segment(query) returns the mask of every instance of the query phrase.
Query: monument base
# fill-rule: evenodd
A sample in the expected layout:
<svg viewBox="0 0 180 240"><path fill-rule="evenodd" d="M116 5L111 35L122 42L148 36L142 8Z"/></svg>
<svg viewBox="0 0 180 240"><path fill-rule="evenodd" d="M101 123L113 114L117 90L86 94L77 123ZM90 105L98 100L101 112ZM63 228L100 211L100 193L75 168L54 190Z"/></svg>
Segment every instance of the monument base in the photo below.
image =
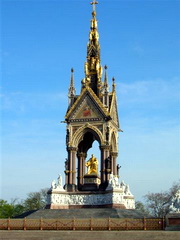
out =
<svg viewBox="0 0 180 240"><path fill-rule="evenodd" d="M70 192L65 190L59 185L52 187L48 192L48 196L46 208L51 209L62 209L85 208L112 208L131 209L135 209L135 200L129 189L129 186L123 182L119 183L117 178L112 175L110 177L109 183L105 191L96 190L95 188L98 187L98 182L97 184L98 179L93 177L91 180L95 182L85 182L84 187L86 191L80 191ZM89 176L87 180L89 181ZM89 187L89 192L88 190Z"/></svg>
<svg viewBox="0 0 180 240"><path fill-rule="evenodd" d="M65 209L86 208L111 208L130 209L134 209L134 198L132 195L126 196L128 195L125 196L122 191L118 191L90 192L86 191L82 192L65 192L51 191L49 192L48 193L48 202L46 206L47 209Z"/></svg>

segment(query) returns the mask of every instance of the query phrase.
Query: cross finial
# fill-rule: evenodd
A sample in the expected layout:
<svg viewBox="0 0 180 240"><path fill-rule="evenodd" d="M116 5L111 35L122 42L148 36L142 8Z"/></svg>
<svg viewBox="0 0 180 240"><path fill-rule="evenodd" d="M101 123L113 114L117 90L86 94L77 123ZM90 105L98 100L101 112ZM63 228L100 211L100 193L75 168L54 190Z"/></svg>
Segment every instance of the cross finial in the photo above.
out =
<svg viewBox="0 0 180 240"><path fill-rule="evenodd" d="M99 3L95 0L92 1L94 2L91 2L91 5L93 5L93 12L96 12L96 4L97 4Z"/></svg>

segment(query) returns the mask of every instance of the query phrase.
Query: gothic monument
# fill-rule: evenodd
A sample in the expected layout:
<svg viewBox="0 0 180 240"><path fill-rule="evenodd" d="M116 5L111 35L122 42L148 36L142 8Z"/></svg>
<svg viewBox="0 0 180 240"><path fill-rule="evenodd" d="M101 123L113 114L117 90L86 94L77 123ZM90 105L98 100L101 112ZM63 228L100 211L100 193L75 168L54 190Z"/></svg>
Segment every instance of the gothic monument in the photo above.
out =
<svg viewBox="0 0 180 240"><path fill-rule="evenodd" d="M71 70L71 78L68 96L69 98L69 104L65 118L67 124L66 143L68 156L65 162L65 185L62 184L62 177L59 175L57 183L54 180L48 193L48 197L47 208L54 209L84 208L91 207L105 207L131 209L135 209L135 204L134 197L131 193L128 185L123 182L119 183L119 164L117 164L118 150L118 132L121 131L118 116L115 78L112 79L112 91L109 90L107 71L107 66L104 67L105 72L103 77L103 69L101 65L99 37L97 25L96 12L96 6L97 2L93 0L92 4L93 8L89 37L89 41L87 47L87 57L84 68L85 76L81 83L81 92L77 96L74 85L74 69ZM87 153L96 139L99 144L101 159L97 159L93 154L90 159L87 159Z"/></svg>

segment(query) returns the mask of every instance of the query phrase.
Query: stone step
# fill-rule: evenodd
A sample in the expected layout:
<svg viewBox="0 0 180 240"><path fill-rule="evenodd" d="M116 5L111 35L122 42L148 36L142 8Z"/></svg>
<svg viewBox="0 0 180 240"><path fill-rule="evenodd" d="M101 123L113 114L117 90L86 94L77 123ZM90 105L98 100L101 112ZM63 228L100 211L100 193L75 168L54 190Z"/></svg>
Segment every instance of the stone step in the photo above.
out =
<svg viewBox="0 0 180 240"><path fill-rule="evenodd" d="M169 231L0 231L0 240L93 240L91 239L98 240L151 240L175 240L180 239L180 232L173 231L167 232Z"/></svg>
<svg viewBox="0 0 180 240"><path fill-rule="evenodd" d="M164 229L167 231L180 231L180 225L176 225L172 226L169 226Z"/></svg>
<svg viewBox="0 0 180 240"><path fill-rule="evenodd" d="M36 219L40 219L41 217L45 219L53 219L66 218L71 219L75 217L76 218L110 218L136 218L151 217L137 210L133 209L125 209L105 208L85 208L83 209L57 209L59 210L51 209L41 209L34 212L26 215L27 218ZM21 218L21 216L17 216L17 218ZM23 218L25 217L25 213L22 217Z"/></svg>

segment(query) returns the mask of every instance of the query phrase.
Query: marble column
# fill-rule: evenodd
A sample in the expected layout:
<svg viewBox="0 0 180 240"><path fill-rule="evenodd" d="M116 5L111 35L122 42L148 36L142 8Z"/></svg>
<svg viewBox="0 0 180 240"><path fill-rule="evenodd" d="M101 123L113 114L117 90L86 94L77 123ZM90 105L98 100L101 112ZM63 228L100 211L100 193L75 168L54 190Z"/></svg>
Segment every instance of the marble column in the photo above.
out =
<svg viewBox="0 0 180 240"><path fill-rule="evenodd" d="M86 153L83 153L82 164L82 176L83 178L86 172L86 168L85 163L87 155ZM82 180L84 181L84 179ZM83 182L83 183L84 183L85 182Z"/></svg>
<svg viewBox="0 0 180 240"><path fill-rule="evenodd" d="M68 147L68 151L69 165L69 171L68 184L71 185L76 185L76 156L77 148L73 147Z"/></svg>
<svg viewBox="0 0 180 240"><path fill-rule="evenodd" d="M114 176L117 176L117 159L118 153L117 152L113 152L111 153L112 159L112 172Z"/></svg>
<svg viewBox="0 0 180 240"><path fill-rule="evenodd" d="M106 172L105 161L109 156L109 154L110 146L106 145L102 145L101 147L100 145L101 155L101 184L105 183L106 181Z"/></svg>
<svg viewBox="0 0 180 240"><path fill-rule="evenodd" d="M75 185L76 185L76 160L77 148L73 148L72 151L72 184Z"/></svg>
<svg viewBox="0 0 180 240"><path fill-rule="evenodd" d="M86 154L82 152L80 153L78 153L78 187L81 185L83 185L83 179L85 172L85 160Z"/></svg>
<svg viewBox="0 0 180 240"><path fill-rule="evenodd" d="M69 157L69 184L72 184L72 152L70 149L69 155L70 159Z"/></svg>

